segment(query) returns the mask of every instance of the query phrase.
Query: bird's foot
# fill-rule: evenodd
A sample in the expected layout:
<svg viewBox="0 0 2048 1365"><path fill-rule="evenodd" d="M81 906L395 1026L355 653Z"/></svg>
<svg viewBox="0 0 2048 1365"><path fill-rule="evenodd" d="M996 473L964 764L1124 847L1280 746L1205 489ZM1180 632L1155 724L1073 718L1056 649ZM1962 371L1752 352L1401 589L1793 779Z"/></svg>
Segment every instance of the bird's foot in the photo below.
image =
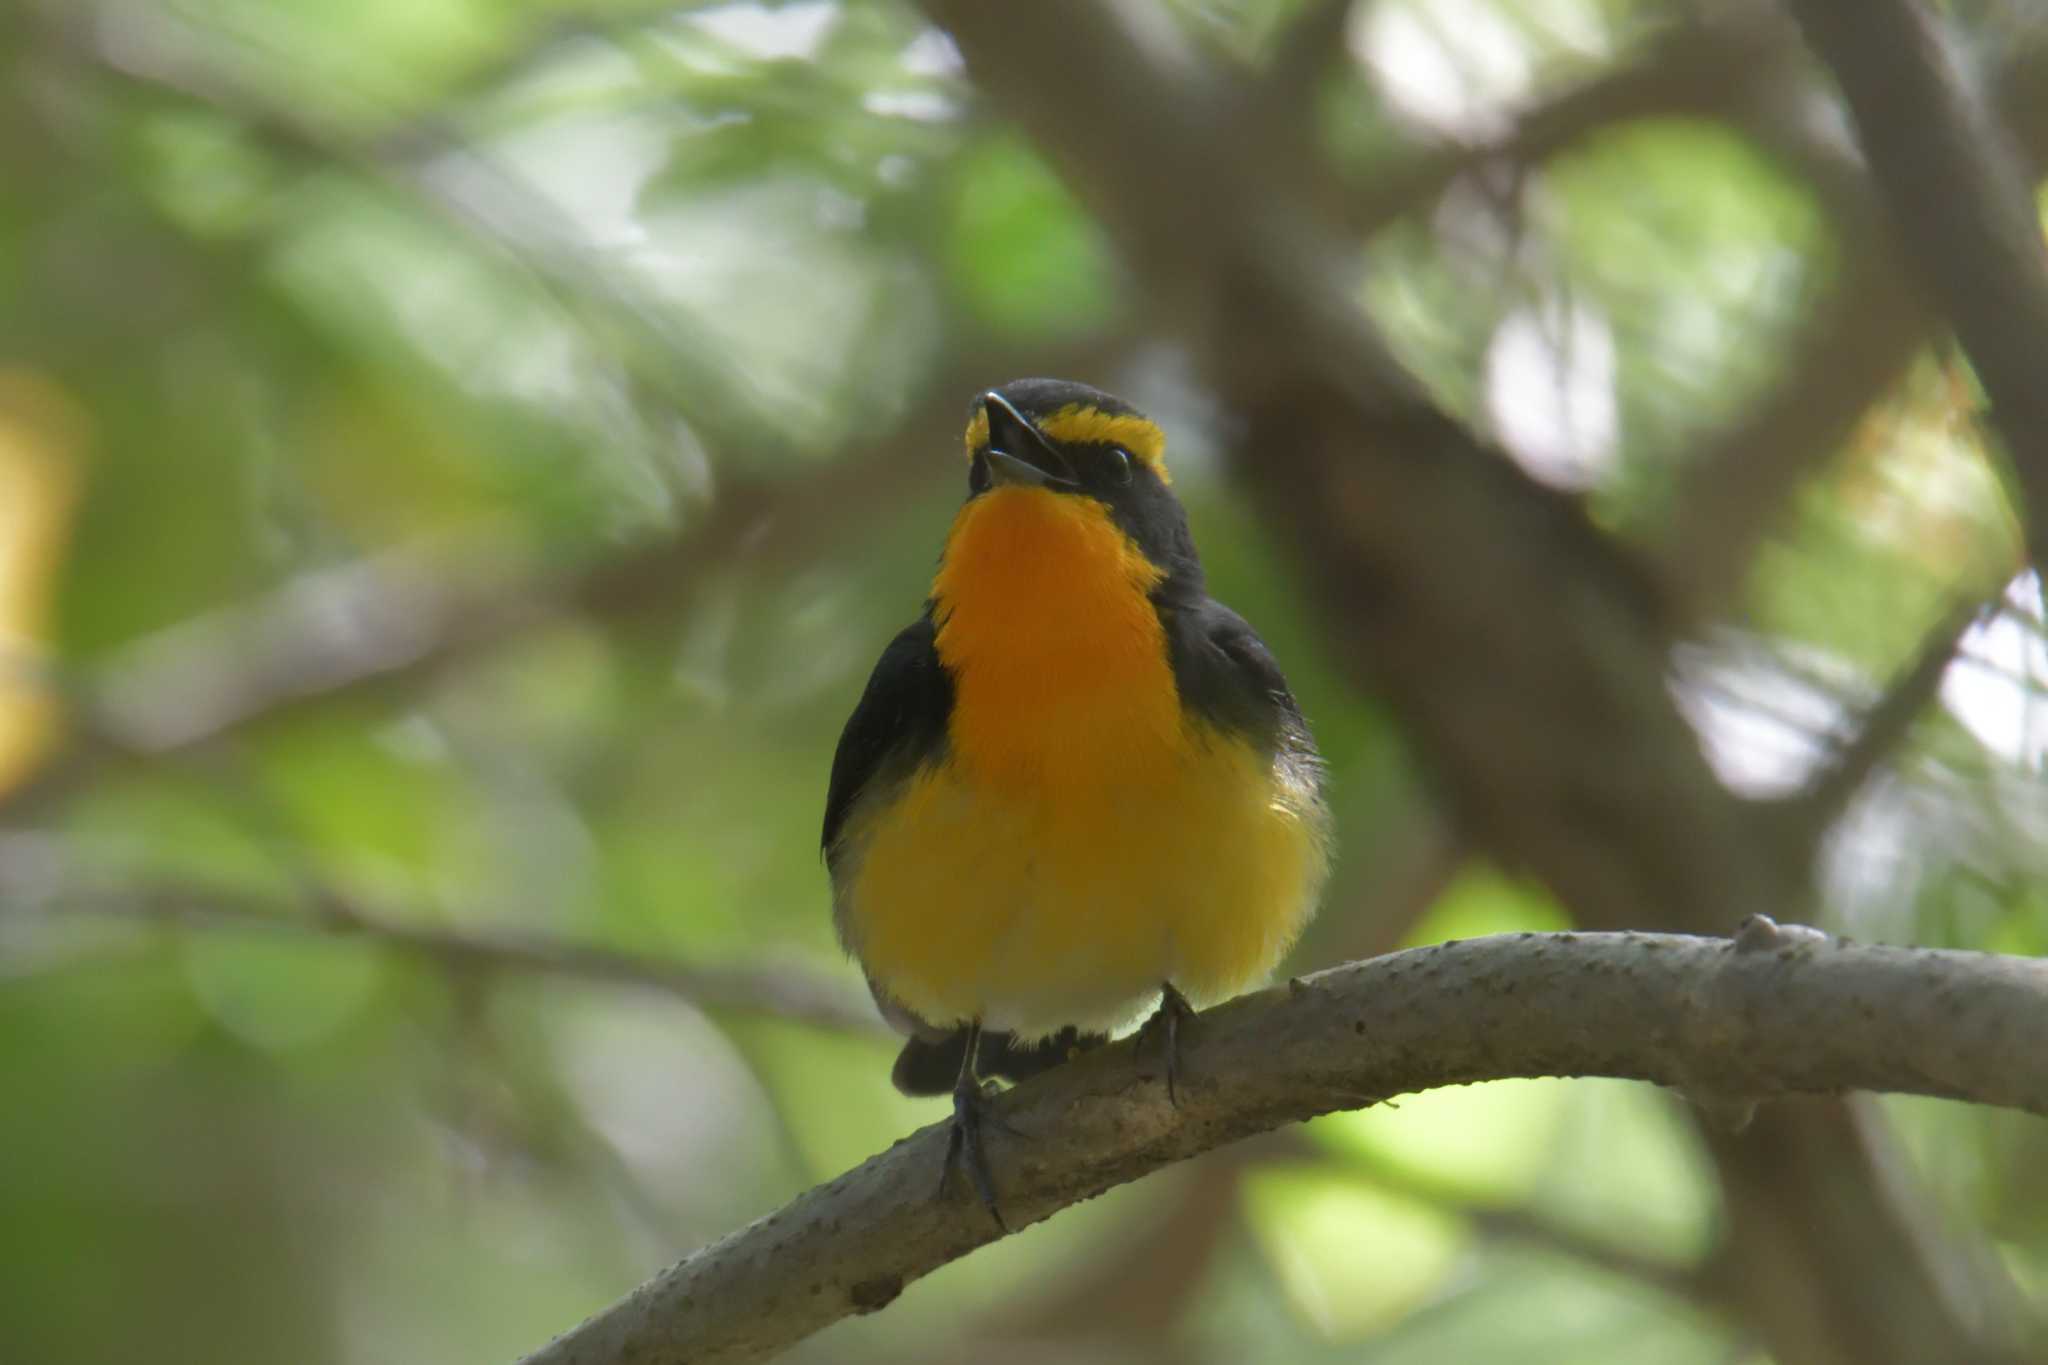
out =
<svg viewBox="0 0 2048 1365"><path fill-rule="evenodd" d="M1007 1233L1008 1228L999 1208L983 1142L984 1130L991 1128L1014 1135L1022 1135L1012 1126L985 1111L992 1092L982 1082L964 1076L953 1092L954 1112L950 1128L947 1151L936 1196L941 1200L945 1197L955 1169L962 1170L968 1182L999 1229Z"/></svg>
<svg viewBox="0 0 2048 1365"><path fill-rule="evenodd" d="M1180 1073L1179 1041L1182 1024L1196 1018L1196 1011L1170 981L1163 984L1160 1005L1139 1031L1147 1037L1157 1033L1162 1041L1167 1091L1171 1105L1178 1107L1178 1081Z"/></svg>

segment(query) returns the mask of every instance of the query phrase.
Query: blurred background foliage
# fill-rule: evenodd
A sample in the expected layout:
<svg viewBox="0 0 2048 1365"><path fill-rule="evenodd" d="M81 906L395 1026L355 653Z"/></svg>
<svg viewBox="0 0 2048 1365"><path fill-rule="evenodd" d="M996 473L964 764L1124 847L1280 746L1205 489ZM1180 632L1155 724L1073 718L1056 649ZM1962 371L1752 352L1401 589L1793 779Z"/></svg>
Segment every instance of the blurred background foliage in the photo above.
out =
<svg viewBox="0 0 2048 1365"><path fill-rule="evenodd" d="M897 3L651 4L638 0L8 0L0 14L0 1356L22 1362L507 1361L690 1250L941 1115L889 1090L890 1045L833 942L815 839L832 742L882 642L915 610L962 479L955 446L970 396L1019 373L1066 374L1124 393L1161 418L1215 586L1274 642L1324 743L1346 858L1296 971L1408 942L1568 923L1559 906L1458 854L1383 712L1340 677L1302 609L1279 534L1232 495L1259 468L1107 245L1030 145L978 101L949 42ZM1654 548L1681 525L1722 438L1789 388L1849 414L1792 463L1808 471L1713 599L1678 685L1724 777L1749 792L1794 790L1954 601L2007 590L1965 639L1935 707L1828 844L1828 920L1858 936L2037 953L2048 949L2043 610L1967 371L1908 327L1871 379L1805 344L1857 266L1795 100L1770 124L1668 90L1521 147L1546 108L1661 60L1684 7L1647 0L1366 0L1353 8L1308 100L1335 197L1355 204L1369 250L1348 289L1449 403L1544 478L1584 491L1601 522ZM1761 1361L1704 1277L1722 1228L1714 1179L1672 1098L1626 1084L1525 1082L1421 1096L1252 1142L1123 1190L942 1271L880 1316L840 1325L795 1353L803 1361ZM1885 1106L1946 1224L1986 1243L2037 1306L2048 1293L2048 1136L2037 1121L1930 1102ZM1257 79L1314 6L1294 0L1181 0L1162 9L1219 60ZM1947 6L1986 59L2023 48L2023 6Z"/></svg>

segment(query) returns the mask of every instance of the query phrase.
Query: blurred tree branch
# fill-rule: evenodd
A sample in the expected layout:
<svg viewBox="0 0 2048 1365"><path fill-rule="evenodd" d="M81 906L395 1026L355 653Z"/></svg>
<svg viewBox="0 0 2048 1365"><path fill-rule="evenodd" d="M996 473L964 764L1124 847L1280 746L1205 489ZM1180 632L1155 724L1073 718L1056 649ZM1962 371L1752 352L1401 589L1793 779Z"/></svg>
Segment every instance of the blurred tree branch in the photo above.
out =
<svg viewBox="0 0 2048 1365"><path fill-rule="evenodd" d="M733 553L741 536L809 547L838 523L850 491L896 486L910 450L938 448L957 423L954 397L1007 370L999 356L974 353L927 389L940 398L871 454L843 456L830 471L803 485L738 480L725 487L702 525L627 555L544 577L507 573L505 553L457 559L443 545L414 547L289 585L271 598L175 628L134 646L93 689L116 703L90 731L114 747L150 751L203 739L289 704L376 679L396 684L566 609L605 615L663 597L698 567ZM1924 321L1891 260L1866 250L1869 204L1852 167L1836 163L1820 177L1843 228L1854 233L1840 281L1772 398L1692 457L1667 560L1687 595L1716 596L1795 477L1831 449L1924 338ZM1746 12L1681 23L1609 74L1583 82L1526 114L1499 143L1429 149L1375 179L1352 218L1353 230L1370 231L1428 202L1460 176L1493 161L1537 162L1597 129L1631 118L1689 112L1733 118L1814 169L1827 159L1823 147L1788 143L1781 117L1796 68L1785 54L1785 31L1761 13ZM195 69L136 68L131 56L119 67L129 79L154 81L238 113L323 161L416 160L451 140L396 135L383 153L344 153L329 140ZM1307 66L1341 28L1344 5L1319 5L1298 26L1276 59L1275 77ZM2043 114L2046 60L2014 60L2001 87L2005 104L2021 115ZM1050 371L1097 372L1127 343L1115 338L1040 367ZM2048 115L2024 122L2035 155L2048 146ZM447 187L418 181L417 193L438 203ZM502 215L463 218L489 236ZM98 51L80 30L65 29L75 48Z"/></svg>
<svg viewBox="0 0 2048 1365"><path fill-rule="evenodd" d="M1080 1058L998 1099L996 1116L1029 1136L994 1148L997 1188L1013 1227L1021 1227L1173 1162L1281 1124L1426 1088L1513 1076L1608 1075L1750 1095L1853 1088L1897 1089L2014 1106L2048 1116L2048 1051L2022 1045L2048 1020L2048 966L2029 960L1959 952L1862 946L1755 918L1734 941L1637 934L1506 935L1412 950L1335 969L1227 1004L1202 1016L1184 1057L1196 1081L1176 1109L1167 1102L1150 1057L1129 1040ZM997 1238L995 1227L972 1199L930 1197L947 1139L939 1123L676 1265L620 1302L528 1357L525 1365L721 1365L763 1360L843 1316L883 1308L911 1281Z"/></svg>
<svg viewBox="0 0 2048 1365"><path fill-rule="evenodd" d="M860 524L848 509L896 503L936 454L958 441L962 398L1021 363L1013 346L969 340L928 384L915 407L884 430L851 433L845 452L804 477L727 476L676 532L620 552L612 545L570 556L537 544L509 519L305 575L256 600L230 606L137 640L89 676L66 676L63 689L77 712L78 741L26 784L0 795L0 808L17 811L72 792L99 763L189 747L311 701L370 685L401 690L565 613L615 621L685 601L689 582L708 564L803 562ZM517 263L577 313L602 315L584 330L629 336L621 361L650 395L712 438L715 457L763 446L764 433L713 419L719 405L698 400L734 386L718 359L616 273L541 194L460 139L434 113L372 144L357 145L265 100L180 47L107 47L109 26L94 24L91 7L50 17L41 31L53 59L82 62L175 102L198 102L238 120L270 147L318 171L341 169L397 191ZM1128 352L1131 338L1114 334L1087 338L1032 362L1051 371L1095 372ZM541 49L580 29L572 24L538 35ZM506 79L537 58L513 56L498 71Z"/></svg>
<svg viewBox="0 0 2048 1365"><path fill-rule="evenodd" d="M0 810L15 814L73 791L101 764L192 748L324 699L373 687L401 695L538 625L572 616L621 624L685 603L692 583L710 566L788 567L823 554L860 524L848 509L897 502L959 437L961 398L1019 362L1005 352L973 348L905 418L804 477L735 477L719 483L709 504L673 532L620 553L612 548L544 566L533 538L508 518L300 576L269 593L172 626L130 643L90 672L47 677L74 709L75 741L28 782L0 795ZM1113 335L1074 345L1052 359L1052 368L1088 372L1111 365L1130 343Z"/></svg>
<svg viewBox="0 0 2048 1365"><path fill-rule="evenodd" d="M568 614L614 620L676 605L704 565L802 563L860 524L850 509L893 505L959 436L963 396L1025 364L1024 347L971 337L957 340L945 369L929 378L912 410L875 431L853 431L838 458L802 477L731 476L720 479L707 506L673 533L627 549L540 546L509 519L303 576L258 599L230 606L135 642L90 676L67 675L62 689L78 713L79 742L27 784L0 794L0 808L18 810L73 790L98 762L187 748L318 698L368 685L402 689L532 627ZM270 148L315 172L341 170L395 191L522 267L573 313L599 316L583 330L614 342L618 363L648 396L711 438L715 458L774 445L766 431L734 422L710 396L744 389L722 356L620 274L545 196L457 135L441 107L372 142L350 140L246 87L185 44L114 44L120 25L95 22L96 5L44 16L36 31L52 64L81 64L174 102L200 104L239 121ZM479 71L451 105L519 75L567 40L600 27L593 16L545 27L530 45ZM1029 355L1028 365L1053 372L1098 372L1127 355L1133 339L1111 332ZM636 21L612 14L601 25L621 31Z"/></svg>
<svg viewBox="0 0 2048 1365"><path fill-rule="evenodd" d="M1872 776L1903 744L1914 724L1932 702L1969 629L1998 607L1995 595L1989 602L1975 601L1955 608L1926 635L1919 648L1886 689L1864 712L1857 732L1797 796L1771 807L1766 817L1773 837L1798 861L1810 861L1820 841L1866 786Z"/></svg>
<svg viewBox="0 0 2048 1365"><path fill-rule="evenodd" d="M1718 1317L1734 1332L1742 1329L1717 1258L1694 1264L1670 1255L1662 1255L1580 1228L1529 1202L1500 1205L1448 1190L1392 1162L1372 1162L1365 1175L1375 1186L1437 1208L1469 1224L1481 1237L1548 1252L1645 1287ZM1300 1129L1286 1128L1226 1150L1232 1152L1272 1152L1275 1162L1288 1156L1309 1161L1322 1155Z"/></svg>
<svg viewBox="0 0 2048 1365"><path fill-rule="evenodd" d="M1021 1301L1006 1299L959 1336L964 1346L935 1352L918 1365L981 1365L1004 1358L999 1343L1020 1343L1018 1365L1037 1360L1101 1356L1131 1365L1179 1365L1189 1354L1183 1331L1189 1308L1214 1288L1218 1260L1232 1250L1231 1234L1242 1226L1243 1177L1261 1163L1256 1142L1219 1149L1162 1173L1163 1197L1152 1201L1144 1224L1119 1230L1112 1244L1061 1271L1044 1291Z"/></svg>
<svg viewBox="0 0 2048 1365"><path fill-rule="evenodd" d="M1743 126L1771 127L1801 76L1786 27L1771 11L1737 5L1709 16L1689 16L1672 24L1604 70L1581 79L1516 114L1507 129L1482 141L1426 146L1392 167L1374 166L1347 195L1337 222L1352 233L1366 237L1438 199L1458 181L1491 166L1533 167L1606 130L1640 119L1693 116L1725 119Z"/></svg>
<svg viewBox="0 0 2048 1365"><path fill-rule="evenodd" d="M2048 353L2048 256L2029 181L2022 178L2014 142L1956 68L1945 33L1911 0L1790 0L1811 42L1836 75L1854 120L1875 185L1908 252L1908 262L1934 290L1992 400L1992 419L2005 441L2031 510L2029 542L2038 563L2042 557L2039 536L2048 513L2048 388L2040 383L2041 356Z"/></svg>
<svg viewBox="0 0 2048 1365"><path fill-rule="evenodd" d="M408 922L368 910L333 891L321 890L312 913L292 913L261 897L219 889L168 885L112 886L83 890L64 885L61 873L50 886L26 884L18 865L50 871L50 856L25 857L19 842L29 836L13 835L8 878L0 880L9 915L23 921L33 913L53 922L87 916L171 925L207 931L301 935L361 941L427 959L446 967L553 975L656 989L702 1010L766 1015L851 1033L888 1034L867 996L841 977L791 965L693 965L665 957L503 929L451 928Z"/></svg>
<svg viewBox="0 0 2048 1365"><path fill-rule="evenodd" d="M1841 259L1821 298L1793 341L1771 387L1725 428L1706 435L1684 459L1669 523L1651 552L1689 615L1704 617L1735 596L1765 535L1801 484L1835 454L1876 402L1898 382L1917 351L1931 338L1931 318L1867 219L1846 218L1836 207Z"/></svg>
<svg viewBox="0 0 2048 1365"><path fill-rule="evenodd" d="M1526 172L1596 134L1642 118L1699 117L1720 121L1745 135L1813 188L1838 237L1837 264L1767 393L1724 429L1708 434L1684 458L1670 523L1652 553L1688 615L1709 613L1735 590L1761 537L1798 484L1826 460L1932 336L1933 317L1895 249L1876 194L1853 151L1815 111L1823 99L1798 51L1796 31L1772 9L1741 5L1681 19L1606 70L1564 88L1521 113L1501 135L1481 142L1432 146L1371 172L1340 195L1335 221L1357 235L1367 236L1433 203L1457 181L1495 165ZM2048 42L2033 40L2003 54L1993 74L1995 100L2029 165L2048 164ZM1333 23L1321 8L1313 11L1274 73L1292 79Z"/></svg>
<svg viewBox="0 0 2048 1365"><path fill-rule="evenodd" d="M1724 429L1705 435L1685 457L1671 518L1652 554L1687 615L1706 615L1732 594L1764 533L1798 484L1825 461L1931 337L1934 318L1895 249L1876 194L1853 151L1815 111L1822 98L1797 50L1797 34L1775 10L1740 6L1682 19L1603 72L1567 87L1520 114L1503 134L1484 142L1429 147L1390 167L1375 165L1369 178L1344 194L1337 220L1352 232L1367 236L1437 200L1453 183L1493 165L1525 172L1596 134L1642 118L1699 117L1717 120L1739 131L1812 187L1839 238L1836 266L1767 392ZM1993 73L1996 102L2030 166L2048 164L2048 42L2033 40L2005 54ZM1326 21L1303 29L1319 38Z"/></svg>

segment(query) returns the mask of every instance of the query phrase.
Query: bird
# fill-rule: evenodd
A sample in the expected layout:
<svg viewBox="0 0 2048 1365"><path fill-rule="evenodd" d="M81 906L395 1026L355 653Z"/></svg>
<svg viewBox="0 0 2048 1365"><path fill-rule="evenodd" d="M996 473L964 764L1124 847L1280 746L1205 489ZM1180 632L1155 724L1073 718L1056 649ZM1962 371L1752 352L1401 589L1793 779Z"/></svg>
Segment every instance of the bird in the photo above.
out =
<svg viewBox="0 0 2048 1365"><path fill-rule="evenodd" d="M843 730L831 765L822 835L838 938L863 971L883 1017L907 1035L891 1077L904 1094L953 1096L941 1196L960 1166L998 1228L1005 1227L985 1155L983 1106L996 1080L1023 1081L1101 1043L1147 1014L1141 1033L1161 1036L1168 1099L1178 1106L1180 1029L1196 1010L1258 984L1312 916L1329 867L1331 841L1321 761L1304 716L1270 650L1244 618L1210 596L1185 510L1172 489L1162 429L1125 401L1073 380L1016 379L975 396L964 436L968 492L946 535L922 613L886 646Z"/></svg>

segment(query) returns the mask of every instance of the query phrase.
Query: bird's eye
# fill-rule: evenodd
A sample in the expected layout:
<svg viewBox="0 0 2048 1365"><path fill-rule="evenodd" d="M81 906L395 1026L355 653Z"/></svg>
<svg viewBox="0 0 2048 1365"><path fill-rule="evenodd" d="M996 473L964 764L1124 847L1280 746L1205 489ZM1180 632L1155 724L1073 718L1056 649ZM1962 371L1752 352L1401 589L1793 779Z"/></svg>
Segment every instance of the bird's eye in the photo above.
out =
<svg viewBox="0 0 2048 1365"><path fill-rule="evenodd" d="M1110 483L1121 486L1130 484L1133 476L1130 457L1127 451L1113 447L1109 450L1106 464L1107 478Z"/></svg>

